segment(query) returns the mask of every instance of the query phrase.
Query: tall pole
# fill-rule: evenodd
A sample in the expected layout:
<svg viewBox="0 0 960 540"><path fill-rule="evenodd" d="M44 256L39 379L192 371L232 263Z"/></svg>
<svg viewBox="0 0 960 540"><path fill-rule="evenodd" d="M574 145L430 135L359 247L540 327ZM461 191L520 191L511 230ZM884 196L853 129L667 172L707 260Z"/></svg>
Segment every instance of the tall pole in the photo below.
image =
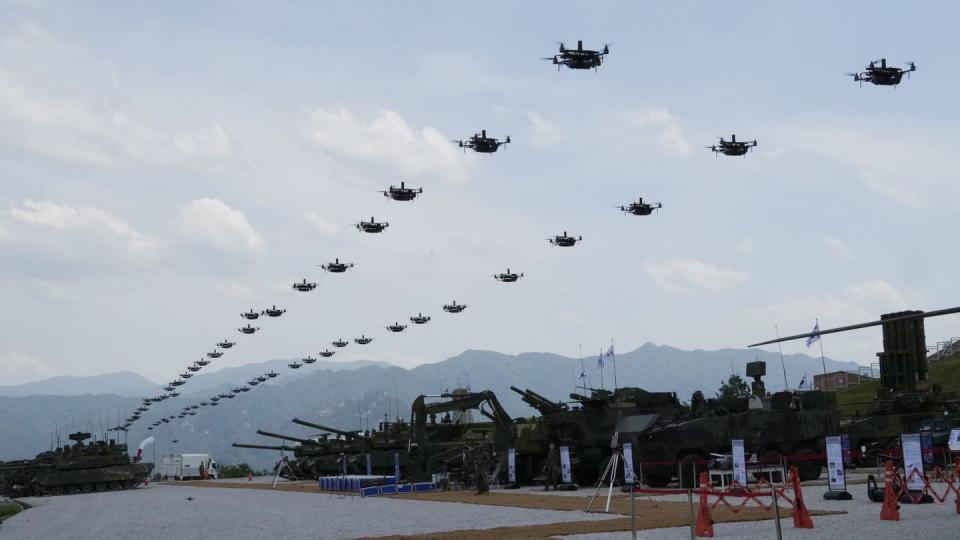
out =
<svg viewBox="0 0 960 540"><path fill-rule="evenodd" d="M599 363L601 378L601 389L605 389L603 373L603 367L604 369L602 357L603 359L603 349L601 348L600 350Z"/></svg>
<svg viewBox="0 0 960 540"><path fill-rule="evenodd" d="M782 352L782 347L778 341L778 346L784 378L785 390L789 390L789 388L785 366L784 358ZM778 325L775 325L775 331L778 340L779 338Z"/></svg>
<svg viewBox="0 0 960 540"><path fill-rule="evenodd" d="M616 362L615 358L614 341L611 337L611 352L613 353L611 356L611 361L613 362L614 378L614 392L617 388L617 381Z"/></svg>
<svg viewBox="0 0 960 540"><path fill-rule="evenodd" d="M822 336L818 336L818 341L821 354L821 358L823 373L825 377L827 372L825 366L825 362L822 344ZM819 322L816 318L816 325L819 330ZM824 385L826 384L826 380L824 377Z"/></svg>

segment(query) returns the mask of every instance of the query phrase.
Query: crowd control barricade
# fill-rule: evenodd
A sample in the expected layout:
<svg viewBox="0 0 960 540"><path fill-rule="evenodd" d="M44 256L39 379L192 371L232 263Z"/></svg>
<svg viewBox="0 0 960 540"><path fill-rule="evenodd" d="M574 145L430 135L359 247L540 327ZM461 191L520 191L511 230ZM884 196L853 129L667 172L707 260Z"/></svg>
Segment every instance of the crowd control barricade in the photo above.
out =
<svg viewBox="0 0 960 540"><path fill-rule="evenodd" d="M918 469L914 469L908 474L900 474L892 460L887 460L885 464L884 479L884 496L880 514L881 520L899 521L901 504L945 503L953 502L956 514L960 515L960 455L953 459L955 467L952 471L948 471L936 465L930 473L925 473ZM923 486L919 489L909 489L919 485Z"/></svg>

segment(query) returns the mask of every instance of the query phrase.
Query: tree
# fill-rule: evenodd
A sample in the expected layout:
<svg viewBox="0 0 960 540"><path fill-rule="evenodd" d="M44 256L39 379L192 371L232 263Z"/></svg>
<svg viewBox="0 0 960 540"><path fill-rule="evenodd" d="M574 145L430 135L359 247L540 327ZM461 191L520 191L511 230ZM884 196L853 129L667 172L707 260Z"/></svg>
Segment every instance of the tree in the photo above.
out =
<svg viewBox="0 0 960 540"><path fill-rule="evenodd" d="M230 465L222 467L220 471L220 478L241 478L246 477L253 471L249 465L245 463L242 463L238 465Z"/></svg>
<svg viewBox="0 0 960 540"><path fill-rule="evenodd" d="M717 394L717 399L728 399L748 397L752 394L747 383L737 374L732 374L727 381L722 383Z"/></svg>

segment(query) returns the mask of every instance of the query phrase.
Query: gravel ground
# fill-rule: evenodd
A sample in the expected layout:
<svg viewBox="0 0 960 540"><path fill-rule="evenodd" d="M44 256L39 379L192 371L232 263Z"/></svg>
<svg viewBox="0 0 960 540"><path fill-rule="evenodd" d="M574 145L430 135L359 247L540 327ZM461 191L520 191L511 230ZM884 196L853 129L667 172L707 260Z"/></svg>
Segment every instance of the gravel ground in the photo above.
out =
<svg viewBox="0 0 960 540"><path fill-rule="evenodd" d="M33 508L10 519L0 526L0 537L4 540L34 540L38 538L69 538L73 540L147 539L210 540L237 540L279 537L285 539L329 539L398 534L410 534L575 521L609 519L606 515L544 510L535 510L466 504L373 498L365 499L335 495L239 489L197 488L153 484L128 492L112 492L58 497L25 499Z"/></svg>

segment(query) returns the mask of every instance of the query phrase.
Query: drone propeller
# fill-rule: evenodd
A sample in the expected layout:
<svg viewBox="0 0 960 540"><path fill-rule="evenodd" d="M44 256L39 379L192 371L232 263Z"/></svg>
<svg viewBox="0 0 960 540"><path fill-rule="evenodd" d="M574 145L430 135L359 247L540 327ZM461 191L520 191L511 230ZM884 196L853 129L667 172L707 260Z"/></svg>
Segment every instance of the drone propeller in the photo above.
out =
<svg viewBox="0 0 960 540"><path fill-rule="evenodd" d="M559 51L562 53L566 52L566 49L563 42L561 41L562 42L557 42L559 45Z"/></svg>
<svg viewBox="0 0 960 540"><path fill-rule="evenodd" d="M604 45L602 54L606 55L609 54L609 46L613 44L610 43L608 43Z"/></svg>

